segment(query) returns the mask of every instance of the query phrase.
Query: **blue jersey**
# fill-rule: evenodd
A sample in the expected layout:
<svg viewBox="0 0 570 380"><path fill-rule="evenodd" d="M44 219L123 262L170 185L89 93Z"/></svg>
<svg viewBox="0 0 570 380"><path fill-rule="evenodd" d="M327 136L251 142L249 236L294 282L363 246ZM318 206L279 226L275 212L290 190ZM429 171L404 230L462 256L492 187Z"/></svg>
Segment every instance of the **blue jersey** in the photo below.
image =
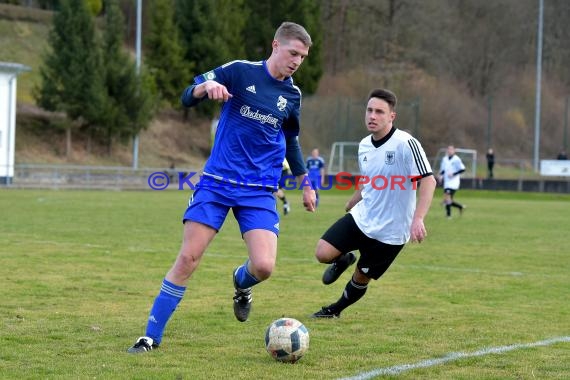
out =
<svg viewBox="0 0 570 380"><path fill-rule="evenodd" d="M299 136L301 92L290 77L282 81L272 78L266 66L266 62L232 61L209 72L194 77L195 84L200 84L208 80L214 80L224 85L232 96L222 107L220 118L215 136L215 143L210 156L205 165L203 175L226 181L244 183L250 186L267 186L276 188L281 174L286 147L285 138Z"/></svg>
<svg viewBox="0 0 570 380"><path fill-rule="evenodd" d="M319 178L321 175L321 169L323 169L325 165L324 160L323 158L319 156L315 158L315 157L310 156L307 160L306 167L308 170L308 175L311 180L315 180Z"/></svg>

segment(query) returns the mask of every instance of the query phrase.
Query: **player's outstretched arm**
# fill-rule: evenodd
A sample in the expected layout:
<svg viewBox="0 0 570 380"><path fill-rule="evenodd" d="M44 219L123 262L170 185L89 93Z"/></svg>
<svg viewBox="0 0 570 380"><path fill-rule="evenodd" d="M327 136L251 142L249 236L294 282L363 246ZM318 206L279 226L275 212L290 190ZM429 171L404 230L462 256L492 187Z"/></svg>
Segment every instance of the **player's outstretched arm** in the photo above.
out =
<svg viewBox="0 0 570 380"><path fill-rule="evenodd" d="M193 107L195 106L207 98L220 101L228 101L232 96L224 85L212 80L208 80L200 84L193 84L187 87L183 92L181 96L181 102L184 107Z"/></svg>
<svg viewBox="0 0 570 380"><path fill-rule="evenodd" d="M433 194L437 184L435 179L432 174L431 176L425 177L421 179L421 185L418 187L419 197L416 209L412 221L410 233L411 233L411 241L421 243L427 235L424 223L424 219L428 212L433 198Z"/></svg>
<svg viewBox="0 0 570 380"><path fill-rule="evenodd" d="M212 80L208 80L196 86L193 91L193 96L196 98L202 98L206 96L210 99L219 101L224 102L228 101L232 96L224 85Z"/></svg>
<svg viewBox="0 0 570 380"><path fill-rule="evenodd" d="M345 211L348 212L362 199L361 189L359 189L355 191L355 192L346 204L345 207Z"/></svg>
<svg viewBox="0 0 570 380"><path fill-rule="evenodd" d="M310 212L314 212L316 207L316 194L314 190L311 186L310 180L306 174L303 174L296 177L298 183L302 184L303 196L303 204L306 210Z"/></svg>

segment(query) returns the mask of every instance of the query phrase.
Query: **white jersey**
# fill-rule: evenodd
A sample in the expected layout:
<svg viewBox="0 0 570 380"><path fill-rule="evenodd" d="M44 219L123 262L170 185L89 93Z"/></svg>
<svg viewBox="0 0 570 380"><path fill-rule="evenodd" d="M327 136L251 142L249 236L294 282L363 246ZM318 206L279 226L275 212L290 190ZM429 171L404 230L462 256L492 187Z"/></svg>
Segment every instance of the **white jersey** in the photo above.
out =
<svg viewBox="0 0 570 380"><path fill-rule="evenodd" d="M450 157L446 155L442 159L440 169L440 173L443 177L443 185L444 189L450 189L455 190L459 189L460 185L460 174L466 169L462 161L456 154Z"/></svg>
<svg viewBox="0 0 570 380"><path fill-rule="evenodd" d="M366 236L390 245L402 245L409 241L411 224L416 205L416 191L417 183L411 178L419 179L433 174L430 164L420 143L409 134L394 127L386 137L381 140L381 145L376 148L373 144L371 134L362 139L359 145L358 158L361 175L368 177L370 181L362 187L362 200L355 205L350 211L357 225Z"/></svg>

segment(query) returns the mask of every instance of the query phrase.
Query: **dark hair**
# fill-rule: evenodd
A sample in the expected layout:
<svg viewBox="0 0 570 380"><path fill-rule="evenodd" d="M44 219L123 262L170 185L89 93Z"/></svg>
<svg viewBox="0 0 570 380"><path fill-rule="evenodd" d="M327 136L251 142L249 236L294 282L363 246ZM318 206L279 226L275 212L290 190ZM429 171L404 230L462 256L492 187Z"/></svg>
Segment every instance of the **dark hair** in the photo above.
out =
<svg viewBox="0 0 570 380"><path fill-rule="evenodd" d="M391 110L394 111L396 107L397 103L397 99L396 95L392 92L388 90L384 89L376 89L372 90L368 98L369 101L372 98L377 98L381 99L385 101L389 104Z"/></svg>

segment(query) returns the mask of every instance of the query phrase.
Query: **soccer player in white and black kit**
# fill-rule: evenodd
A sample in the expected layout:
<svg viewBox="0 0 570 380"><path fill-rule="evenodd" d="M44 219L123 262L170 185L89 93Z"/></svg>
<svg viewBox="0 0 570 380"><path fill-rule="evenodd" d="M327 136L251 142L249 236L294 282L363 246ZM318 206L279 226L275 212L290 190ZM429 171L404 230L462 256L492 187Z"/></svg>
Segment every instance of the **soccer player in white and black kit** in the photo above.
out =
<svg viewBox="0 0 570 380"><path fill-rule="evenodd" d="M465 171L465 167L460 157L455 154L455 147L451 144L447 149L447 155L442 158L440 169L440 174L438 179L443 186L444 190L444 203L446 210L446 214L447 218L451 218L451 208L454 207L458 208L460 213L461 214L465 208L465 206L455 201L454 196L460 186L460 175Z"/></svg>
<svg viewBox="0 0 570 380"><path fill-rule="evenodd" d="M360 256L354 272L337 302L324 307L311 316L315 318L338 318L343 310L363 297L371 279L379 279L386 271L408 241L422 242L427 236L424 221L432 200L436 182L430 165L421 144L408 133L396 128L393 124L397 100L393 93L384 89L376 89L370 93L365 115L365 123L370 134L359 143L358 157L361 176L356 180L357 186L356 191L346 205L347 214L342 217L329 228L318 242L315 255L319 262L330 264L325 271L322 280L327 285L333 283L357 258L353 251L359 250ZM416 203L416 192L420 197Z"/></svg>

